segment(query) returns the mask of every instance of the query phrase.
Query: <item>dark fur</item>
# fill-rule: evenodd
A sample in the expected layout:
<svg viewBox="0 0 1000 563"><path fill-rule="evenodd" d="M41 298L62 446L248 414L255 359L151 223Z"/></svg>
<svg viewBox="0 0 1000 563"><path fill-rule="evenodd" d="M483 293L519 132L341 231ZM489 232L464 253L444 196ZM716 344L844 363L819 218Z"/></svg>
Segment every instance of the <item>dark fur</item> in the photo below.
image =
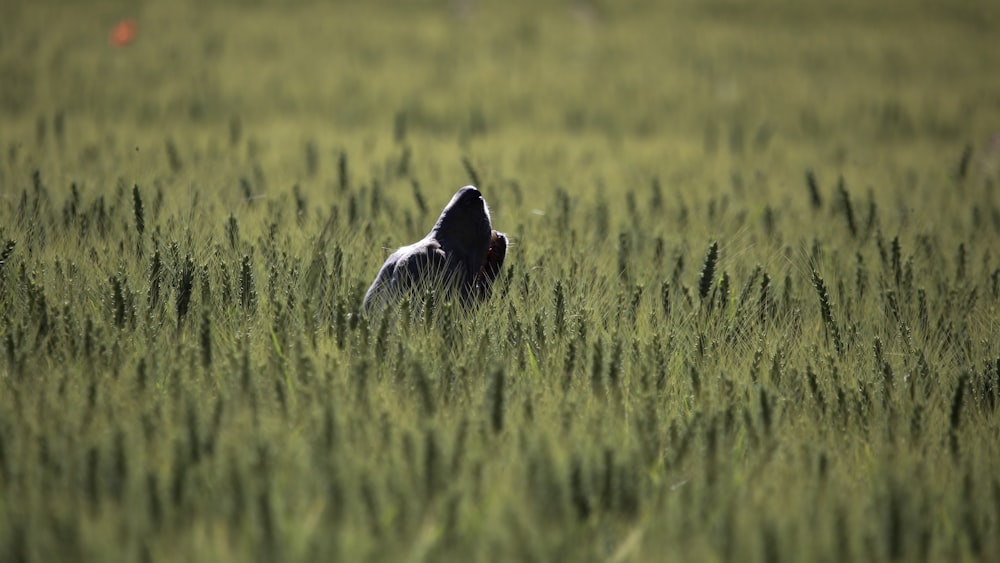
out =
<svg viewBox="0 0 1000 563"><path fill-rule="evenodd" d="M487 298L504 262L507 246L507 236L493 230L487 205L478 189L472 186L465 186L457 192L443 211L429 234L416 243L399 248L386 260L366 294L363 307L365 312L377 311L395 303L404 295L431 288L457 291L463 303L470 305Z"/></svg>

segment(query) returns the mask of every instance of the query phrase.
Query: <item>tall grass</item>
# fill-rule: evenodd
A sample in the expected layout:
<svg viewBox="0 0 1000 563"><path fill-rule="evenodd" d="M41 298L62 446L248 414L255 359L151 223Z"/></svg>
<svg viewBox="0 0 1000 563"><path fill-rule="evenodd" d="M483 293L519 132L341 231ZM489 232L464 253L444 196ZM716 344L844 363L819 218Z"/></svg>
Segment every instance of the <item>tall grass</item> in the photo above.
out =
<svg viewBox="0 0 1000 563"><path fill-rule="evenodd" d="M1000 349L997 342L1000 212L996 149L986 141L998 112L979 95L997 86L989 14L941 3L929 19L902 7L849 3L837 9L774 5L536 7L529 17L483 5L359 6L146 6L135 46L119 51L79 30L105 27L113 7L63 8L52 20L42 6L18 6L0 27L0 336L0 560L210 561L423 560L990 560L1000 553ZM472 181L484 191L497 228L511 236L507 260L488 303L468 311L435 292L405 300L390 316L358 316L363 294L388 252L425 234L455 189ZM948 85L918 69L947 69Z"/></svg>

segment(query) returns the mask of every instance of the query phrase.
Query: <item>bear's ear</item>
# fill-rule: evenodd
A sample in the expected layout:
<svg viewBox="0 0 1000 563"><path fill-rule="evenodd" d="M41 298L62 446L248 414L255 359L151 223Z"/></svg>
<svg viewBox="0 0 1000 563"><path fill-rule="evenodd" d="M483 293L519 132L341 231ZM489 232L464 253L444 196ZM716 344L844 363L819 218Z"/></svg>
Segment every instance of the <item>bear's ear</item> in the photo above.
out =
<svg viewBox="0 0 1000 563"><path fill-rule="evenodd" d="M508 243L507 238L505 234L497 231L493 231L491 243L485 258L479 275L476 280L476 288L477 296L481 299L487 298L491 295L492 287L502 268L505 259Z"/></svg>

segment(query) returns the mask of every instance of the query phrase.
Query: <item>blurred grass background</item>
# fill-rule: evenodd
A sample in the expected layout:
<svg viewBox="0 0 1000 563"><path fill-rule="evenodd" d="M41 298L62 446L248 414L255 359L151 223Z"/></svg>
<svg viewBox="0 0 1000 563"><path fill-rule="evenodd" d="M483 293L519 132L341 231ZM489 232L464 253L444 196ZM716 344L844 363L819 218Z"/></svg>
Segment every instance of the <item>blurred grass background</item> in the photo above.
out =
<svg viewBox="0 0 1000 563"><path fill-rule="evenodd" d="M998 281L1000 133L1000 9L984 1L918 2L339 2L9 2L0 7L0 382L0 560L709 560L992 560L1000 548ZM349 315L388 252L425 234L452 192L475 177L512 243L504 280L492 305L466 318L445 307L427 330L418 318L370 324ZM107 34L124 17L138 24L133 44L114 48ZM832 304L833 320L824 318L822 294Z"/></svg>
<svg viewBox="0 0 1000 563"><path fill-rule="evenodd" d="M791 144L820 135L824 138L889 136L898 142L931 136L954 142L997 107L996 53L991 40L998 23L997 9L978 2L819 2L517 3L500 7L478 2L336 3L292 2L138 3L97 2L86 6L49 2L4 7L2 76L4 113L34 119L31 106L57 108L85 124L129 126L219 124L236 115L252 124L311 124L317 129L368 133L390 129L395 112L407 113L411 130L451 137L476 121L493 132L537 136L595 133L619 139L653 137L682 146L702 137L707 122L768 124ZM127 49L109 49L106 32L124 16L138 22L137 41Z"/></svg>

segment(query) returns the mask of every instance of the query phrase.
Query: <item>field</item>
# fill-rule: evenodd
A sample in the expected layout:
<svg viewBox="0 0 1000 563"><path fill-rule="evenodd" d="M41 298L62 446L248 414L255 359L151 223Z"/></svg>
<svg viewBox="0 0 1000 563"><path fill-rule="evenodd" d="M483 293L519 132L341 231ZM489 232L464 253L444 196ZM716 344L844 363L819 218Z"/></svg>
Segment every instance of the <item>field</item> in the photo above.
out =
<svg viewBox="0 0 1000 563"><path fill-rule="evenodd" d="M1000 558L1000 280L1000 9L975 0L575 2L284 2L40 2L0 6L0 561L608 561L994 561ZM512 247L491 301L470 311L435 296L374 319L357 315L365 291L388 253L425 235L455 190L466 184L478 184ZM107 34L123 18L135 18L135 40L115 47Z"/></svg>

